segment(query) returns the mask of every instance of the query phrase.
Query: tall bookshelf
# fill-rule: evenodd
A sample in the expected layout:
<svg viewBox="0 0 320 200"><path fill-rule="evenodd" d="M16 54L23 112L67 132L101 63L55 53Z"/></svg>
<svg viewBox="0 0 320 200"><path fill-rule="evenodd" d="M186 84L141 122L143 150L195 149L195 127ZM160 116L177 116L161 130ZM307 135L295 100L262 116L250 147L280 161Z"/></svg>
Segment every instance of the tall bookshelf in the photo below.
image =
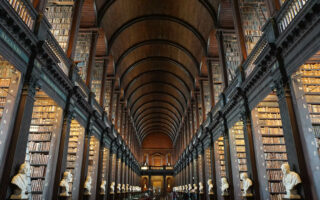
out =
<svg viewBox="0 0 320 200"><path fill-rule="evenodd" d="M196 95L198 102L198 106L199 120L199 124L202 124L203 120L203 116L202 112L203 112L201 100L201 95L200 94L196 94Z"/></svg>
<svg viewBox="0 0 320 200"><path fill-rule="evenodd" d="M31 200L39 200L44 198L45 189L49 182L52 177L50 177L50 164L52 161L56 145L57 134L59 123L58 119L61 119L62 113L62 109L58 107L56 103L42 91L37 91L35 98L36 99L34 104L31 122L28 138L28 142L26 152L26 160L30 165L30 174Z"/></svg>
<svg viewBox="0 0 320 200"><path fill-rule="evenodd" d="M204 103L205 105L204 104L206 115L209 111L210 113L211 108L210 93L209 86L209 82L207 80L204 80L202 81L203 85L204 99Z"/></svg>
<svg viewBox="0 0 320 200"><path fill-rule="evenodd" d="M0 162L2 162L2 158L5 154L5 150L6 142L10 136L9 133L10 123L14 121L13 118L16 112L17 106L15 102L18 94L21 89L19 86L20 84L21 73L17 70L7 61L0 55L0 134Z"/></svg>
<svg viewBox="0 0 320 200"><path fill-rule="evenodd" d="M70 171L71 172L73 176L72 185L72 194L75 194L78 190L80 182L81 166L82 159L83 155L84 135L85 131L84 127L80 125L80 123L74 119L71 121L70 130L70 135L68 145L67 161L66 170Z"/></svg>
<svg viewBox="0 0 320 200"><path fill-rule="evenodd" d="M218 188L222 187L221 186L221 178L225 177L227 176L226 171L225 153L224 148L224 138L225 137L221 136L214 142L214 154L216 170L216 183ZM218 199L223 199L222 195L221 197L221 192L218 192ZM217 190L220 191L220 189Z"/></svg>
<svg viewBox="0 0 320 200"><path fill-rule="evenodd" d="M241 62L240 51L237 39L236 34L224 33L223 36L223 40L224 52L226 60L227 69L228 79L230 83L235 77L236 70L239 66ZM220 71L220 77L222 73Z"/></svg>
<svg viewBox="0 0 320 200"><path fill-rule="evenodd" d="M104 147L103 150L102 166L101 177L101 182L103 181L107 181L105 182L108 183L108 180L109 176L108 178L109 164L109 149ZM106 192L107 192L107 188L110 186L106 185L105 188L106 188ZM101 193L101 190L100 191Z"/></svg>
<svg viewBox="0 0 320 200"><path fill-rule="evenodd" d="M111 94L112 90L112 80L108 79L106 81L106 85L105 100L105 107L104 109L106 113L109 113L110 107Z"/></svg>
<svg viewBox="0 0 320 200"><path fill-rule="evenodd" d="M214 96L215 102L216 104L219 100L219 97L223 90L223 86L222 73L221 68L218 63L212 62L209 63L213 66L211 67L212 71L213 83L214 91Z"/></svg>
<svg viewBox="0 0 320 200"><path fill-rule="evenodd" d="M71 27L73 11L74 7L74 1L72 0L49 0L47 4L47 6L45 14L49 22L52 26L52 27L51 31L55 38L56 39L63 50L66 51L68 46L69 36L70 31Z"/></svg>
<svg viewBox="0 0 320 200"><path fill-rule="evenodd" d="M90 50L91 44L92 36L91 32L86 32L84 33L79 33L77 40L76 47L75 56L74 61L78 63L77 65L79 69L79 74L81 78L85 81L86 79L87 69L89 57Z"/></svg>
<svg viewBox="0 0 320 200"><path fill-rule="evenodd" d="M314 138L316 143L319 156L320 156L320 102L320 63L310 62L312 63L303 64L295 74L294 77L298 79L299 87L301 83L301 85L303 89L304 96L306 101L309 113L309 118L306 118L311 120L312 128L313 128Z"/></svg>
<svg viewBox="0 0 320 200"><path fill-rule="evenodd" d="M267 19L268 18L266 5L264 0L239 0L239 4L241 16L243 30L244 32L246 45L247 53L250 54L250 53L260 38L262 34L261 30Z"/></svg>
<svg viewBox="0 0 320 200"><path fill-rule="evenodd" d="M202 182L203 186L206 185L205 180L203 178L203 172L204 174L203 167L203 158L202 154L199 154L198 157L198 163L197 161L198 167L198 177L199 175L198 179L198 183L201 182Z"/></svg>
<svg viewBox="0 0 320 200"><path fill-rule="evenodd" d="M97 179L98 168L99 152L100 143L98 139L94 136L91 136L90 140L89 149L88 167L87 176L91 176L92 180L92 185L90 199L95 199L95 194Z"/></svg>
<svg viewBox="0 0 320 200"><path fill-rule="evenodd" d="M265 190L269 192L270 196L269 195L270 200L281 200L283 195L285 193L285 189L282 183L282 178L281 165L288 161L284 135L283 134L282 123L280 115L280 111L277 99L277 96L273 93L271 93L262 101L256 106L252 112L252 115L254 123L254 132L256 147L257 155L262 155L257 157L257 161L260 165L258 168L260 176L260 180L265 180L265 182L260 181L261 187L265 187Z"/></svg>
<svg viewBox="0 0 320 200"><path fill-rule="evenodd" d="M100 62L96 61L95 64L93 72L91 87L91 91L95 94L95 98L97 102L100 102L101 87L102 83L103 64L103 62Z"/></svg>
<svg viewBox="0 0 320 200"><path fill-rule="evenodd" d="M234 188L235 192L235 194L239 197L241 197L242 188L242 182L240 178L241 173L246 173L247 171L247 165L246 150L244 136L243 126L244 126L242 121L237 121L233 127L229 129L229 136L231 145L230 146L232 169L236 169L232 171L233 178L233 182L236 187Z"/></svg>

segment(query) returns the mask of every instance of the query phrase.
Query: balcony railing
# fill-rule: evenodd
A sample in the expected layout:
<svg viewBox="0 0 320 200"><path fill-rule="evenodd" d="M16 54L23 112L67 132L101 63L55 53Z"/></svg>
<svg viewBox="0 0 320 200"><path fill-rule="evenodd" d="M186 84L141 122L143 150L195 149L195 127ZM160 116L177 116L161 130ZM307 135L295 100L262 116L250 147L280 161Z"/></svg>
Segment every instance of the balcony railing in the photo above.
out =
<svg viewBox="0 0 320 200"><path fill-rule="evenodd" d="M308 1L312 1L310 0L287 0L283 5L281 9L281 12L278 17L278 27L281 34L286 29L296 16L304 7Z"/></svg>
<svg viewBox="0 0 320 200"><path fill-rule="evenodd" d="M29 0L6 0L16 12L19 16L30 29L31 30L33 31L36 17L36 13L33 7L33 6Z"/></svg>
<svg viewBox="0 0 320 200"><path fill-rule="evenodd" d="M49 29L48 32L48 37L46 41L47 44L58 59L59 61L58 65L65 74L68 75L69 69L70 65L71 67L71 63L70 59L68 59L62 48L61 48L59 44L55 38L50 31Z"/></svg>

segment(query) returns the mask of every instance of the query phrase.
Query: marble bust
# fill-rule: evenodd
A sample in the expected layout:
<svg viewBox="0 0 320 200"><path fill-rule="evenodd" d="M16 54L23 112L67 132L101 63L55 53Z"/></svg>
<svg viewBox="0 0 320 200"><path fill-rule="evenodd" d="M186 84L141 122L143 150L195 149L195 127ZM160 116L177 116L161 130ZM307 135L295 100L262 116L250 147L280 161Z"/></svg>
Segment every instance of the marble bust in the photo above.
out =
<svg viewBox="0 0 320 200"><path fill-rule="evenodd" d="M60 196L61 196L65 197L70 196L71 188L72 190L71 185L72 179L73 177L70 171L66 171L63 173L63 177L59 184L60 188L61 186L61 191Z"/></svg>
<svg viewBox="0 0 320 200"><path fill-rule="evenodd" d="M112 182L110 186L110 194L114 194L115 190L115 182Z"/></svg>
<svg viewBox="0 0 320 200"><path fill-rule="evenodd" d="M117 184L117 193L121 193L121 184Z"/></svg>
<svg viewBox="0 0 320 200"><path fill-rule="evenodd" d="M249 179L247 173L241 173L240 178L242 182L242 187L243 191L242 196L246 197L250 197L253 196L253 195L250 188L252 186L252 182L250 178Z"/></svg>
<svg viewBox="0 0 320 200"><path fill-rule="evenodd" d="M201 182L199 182L199 193L202 194L203 194L203 183Z"/></svg>
<svg viewBox="0 0 320 200"><path fill-rule="evenodd" d="M228 193L229 185L226 178L224 177L222 178L221 179L221 190L222 196L228 196Z"/></svg>
<svg viewBox="0 0 320 200"><path fill-rule="evenodd" d="M125 188L125 184L122 184L122 192L125 193L126 192Z"/></svg>
<svg viewBox="0 0 320 200"><path fill-rule="evenodd" d="M88 175L85 181L84 186L85 191L84 194L87 195L91 195L91 189L92 185L91 187L92 181L91 175Z"/></svg>
<svg viewBox="0 0 320 200"><path fill-rule="evenodd" d="M28 185L28 178L27 176L30 172L30 167L29 163L24 162L26 163L21 164L19 169L18 174L15 175L11 181L11 183L17 187L14 191L12 195L11 194L10 199L28 199L27 189Z"/></svg>
<svg viewBox="0 0 320 200"><path fill-rule="evenodd" d="M192 192L192 185L190 184L188 184L188 192Z"/></svg>
<svg viewBox="0 0 320 200"><path fill-rule="evenodd" d="M290 171L290 167L289 164L285 163L281 165L281 169L283 174L283 178L282 180L283 184L286 189L286 193L284 196L284 198L291 199L301 199L301 196L297 193L296 186L301 183L301 179L299 175L296 172Z"/></svg>
<svg viewBox="0 0 320 200"><path fill-rule="evenodd" d="M197 193L198 189L197 184L193 184L192 194L193 193Z"/></svg>
<svg viewBox="0 0 320 200"><path fill-rule="evenodd" d="M185 185L185 193L188 193L188 185Z"/></svg>
<svg viewBox="0 0 320 200"><path fill-rule="evenodd" d="M106 180L104 180L101 182L100 189L100 193L101 195L105 195L106 189Z"/></svg>
<svg viewBox="0 0 320 200"><path fill-rule="evenodd" d="M210 180L209 178L207 182L208 186L208 194L213 194L213 186L211 178Z"/></svg>
<svg viewBox="0 0 320 200"><path fill-rule="evenodd" d="M129 184L126 184L126 192L129 192Z"/></svg>

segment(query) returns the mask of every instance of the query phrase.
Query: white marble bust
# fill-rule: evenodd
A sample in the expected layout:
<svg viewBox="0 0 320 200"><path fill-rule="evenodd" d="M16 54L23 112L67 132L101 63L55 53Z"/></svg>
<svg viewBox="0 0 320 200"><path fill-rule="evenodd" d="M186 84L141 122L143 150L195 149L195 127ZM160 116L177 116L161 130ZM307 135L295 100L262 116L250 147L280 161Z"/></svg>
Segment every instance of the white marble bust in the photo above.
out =
<svg viewBox="0 0 320 200"><path fill-rule="evenodd" d="M60 188L61 186L61 191L60 196L65 197L71 196L70 195L71 191L72 187L71 189L71 184L70 184L72 181L73 177L70 171L65 171L63 175L63 177L59 184Z"/></svg>
<svg viewBox="0 0 320 200"><path fill-rule="evenodd" d="M203 183L201 182L199 182L199 193L202 194L203 194Z"/></svg>
<svg viewBox="0 0 320 200"><path fill-rule="evenodd" d="M188 193L188 185L185 185L185 193Z"/></svg>
<svg viewBox="0 0 320 200"><path fill-rule="evenodd" d="M192 192L192 185L190 184L188 184L188 192Z"/></svg>
<svg viewBox="0 0 320 200"><path fill-rule="evenodd" d="M198 189L197 184L193 184L192 194L193 193L197 193L198 191Z"/></svg>
<svg viewBox="0 0 320 200"><path fill-rule="evenodd" d="M228 196L228 193L229 185L226 178L224 177L222 178L221 179L221 190L222 196Z"/></svg>
<svg viewBox="0 0 320 200"><path fill-rule="evenodd" d="M282 180L283 184L286 189L286 193L284 196L284 198L293 199L301 199L301 196L297 193L296 186L301 183L301 179L299 175L296 172L290 171L290 166L286 163L285 163L281 165L281 169L283 174L283 178Z"/></svg>
<svg viewBox="0 0 320 200"><path fill-rule="evenodd" d="M253 195L250 188L252 186L252 182L250 178L249 179L247 173L243 172L245 173L241 173L240 178L242 181L242 187L243 191L242 196L246 197L250 197L253 196Z"/></svg>
<svg viewBox="0 0 320 200"><path fill-rule="evenodd" d="M208 185L208 194L212 195L213 193L213 184L211 179L208 179L207 183Z"/></svg>
<svg viewBox="0 0 320 200"><path fill-rule="evenodd" d="M110 194L114 194L115 190L115 182L112 182L110 186Z"/></svg>
<svg viewBox="0 0 320 200"><path fill-rule="evenodd" d="M91 189L92 185L91 187L92 181L91 175L88 175L85 181L84 186L85 191L84 194L87 195L91 195Z"/></svg>
<svg viewBox="0 0 320 200"><path fill-rule="evenodd" d="M121 184L117 184L117 193L121 193Z"/></svg>
<svg viewBox="0 0 320 200"><path fill-rule="evenodd" d="M15 175L11 181L11 183L17 187L14 191L14 192L10 197L10 199L28 199L27 189L28 185L28 178L27 176L30 172L30 167L29 163L25 162L26 163L21 164L19 169L18 174Z"/></svg>
<svg viewBox="0 0 320 200"><path fill-rule="evenodd" d="M126 192L129 192L129 184L126 184Z"/></svg>
<svg viewBox="0 0 320 200"><path fill-rule="evenodd" d="M126 192L125 185L126 184L122 184L122 192L125 193Z"/></svg>
<svg viewBox="0 0 320 200"><path fill-rule="evenodd" d="M106 180L102 180L100 187L100 193L101 195L105 195L106 189Z"/></svg>
<svg viewBox="0 0 320 200"><path fill-rule="evenodd" d="M129 190L131 192L133 192L133 186L130 185Z"/></svg>

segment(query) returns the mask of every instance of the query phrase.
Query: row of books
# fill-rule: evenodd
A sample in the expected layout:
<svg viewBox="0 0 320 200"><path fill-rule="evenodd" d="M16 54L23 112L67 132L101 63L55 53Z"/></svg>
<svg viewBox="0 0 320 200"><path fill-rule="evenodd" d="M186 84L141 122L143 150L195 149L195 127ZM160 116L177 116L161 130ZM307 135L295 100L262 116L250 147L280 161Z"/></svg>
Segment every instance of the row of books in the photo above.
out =
<svg viewBox="0 0 320 200"><path fill-rule="evenodd" d="M43 104L40 108L40 106L34 106L33 111L34 112L55 112L56 110L56 106L51 105L53 106L43 106Z"/></svg>
<svg viewBox="0 0 320 200"><path fill-rule="evenodd" d="M28 147L29 151L49 151L50 149L50 142L34 142L32 141L28 143Z"/></svg>
<svg viewBox="0 0 320 200"><path fill-rule="evenodd" d="M272 160L270 159L275 160L285 160L289 159L287 157L287 153L280 153L276 152L278 153L264 153L264 156L266 160Z"/></svg>
<svg viewBox="0 0 320 200"><path fill-rule="evenodd" d="M269 170L271 171L267 171L267 175L269 180L282 180L283 175L282 171L278 170Z"/></svg>
<svg viewBox="0 0 320 200"><path fill-rule="evenodd" d="M31 166L30 173L31 177L44 177L45 175L45 168L44 166L34 167L36 166Z"/></svg>
<svg viewBox="0 0 320 200"><path fill-rule="evenodd" d="M31 191L38 192L38 191L42 191L43 189L44 184L42 179L35 179L37 180L32 180L31 183Z"/></svg>
<svg viewBox="0 0 320 200"><path fill-rule="evenodd" d="M47 164L49 156L48 154L36 153L30 153L30 164L33 165L38 165L43 164L43 165Z"/></svg>
<svg viewBox="0 0 320 200"><path fill-rule="evenodd" d="M267 145L268 144L284 144L285 142L283 137L263 137L262 142Z"/></svg>
<svg viewBox="0 0 320 200"><path fill-rule="evenodd" d="M29 141L40 141L38 140L42 141L40 140L44 141L47 141L51 139L51 134L47 133L43 133L37 134L30 133L29 136Z"/></svg>
<svg viewBox="0 0 320 200"><path fill-rule="evenodd" d="M50 118L54 118L56 115L56 113L49 112L51 113L45 112L36 112L38 113L33 113L33 118L37 119L38 118L44 118L45 119Z"/></svg>
<svg viewBox="0 0 320 200"><path fill-rule="evenodd" d="M53 128L52 126L43 126L31 125L29 131L32 132L50 132L54 129Z"/></svg>

